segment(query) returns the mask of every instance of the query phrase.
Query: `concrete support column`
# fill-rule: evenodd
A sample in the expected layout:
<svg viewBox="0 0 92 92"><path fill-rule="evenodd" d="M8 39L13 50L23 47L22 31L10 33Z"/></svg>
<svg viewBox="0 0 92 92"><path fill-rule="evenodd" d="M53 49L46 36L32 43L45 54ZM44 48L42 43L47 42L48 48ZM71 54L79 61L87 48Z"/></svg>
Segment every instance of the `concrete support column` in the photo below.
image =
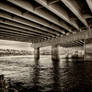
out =
<svg viewBox="0 0 92 92"><path fill-rule="evenodd" d="M59 61L59 57L58 50L58 45L53 45L51 50L52 60L54 60Z"/></svg>
<svg viewBox="0 0 92 92"><path fill-rule="evenodd" d="M84 41L84 62L86 59L86 38Z"/></svg>
<svg viewBox="0 0 92 92"><path fill-rule="evenodd" d="M35 48L34 51L34 58L35 60L39 60L40 56L40 48Z"/></svg>

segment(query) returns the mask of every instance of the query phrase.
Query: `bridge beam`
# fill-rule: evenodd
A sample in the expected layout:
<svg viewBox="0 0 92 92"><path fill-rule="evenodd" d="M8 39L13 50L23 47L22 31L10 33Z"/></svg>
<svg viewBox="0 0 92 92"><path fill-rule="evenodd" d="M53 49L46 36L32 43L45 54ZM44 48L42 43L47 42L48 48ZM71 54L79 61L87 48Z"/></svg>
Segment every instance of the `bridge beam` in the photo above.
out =
<svg viewBox="0 0 92 92"><path fill-rule="evenodd" d="M76 17L87 27L88 27L88 25L86 21L83 17L80 11L79 12L79 7L77 3L75 2L76 0L73 1L69 0L61 0L61 2L63 2L66 6L67 8L68 6L68 10L69 8L71 12L72 10L73 15L74 13Z"/></svg>
<svg viewBox="0 0 92 92"><path fill-rule="evenodd" d="M55 4L50 4L49 6L47 1L46 3L46 0L34 0L37 2L52 12L58 16L66 22L68 23L72 26L78 30L79 30L79 28L76 22L77 21L74 21L70 20L70 19L67 13L63 8L59 7L59 5L54 3ZM60 24L64 23L60 20L59 23ZM65 27L65 22L63 25L64 29ZM68 31L70 31L71 33L71 31L68 27ZM67 27L67 26L66 25L66 27Z"/></svg>
<svg viewBox="0 0 92 92"><path fill-rule="evenodd" d="M60 34L55 30L53 30L44 26L42 26L38 24L28 20L22 18L17 16L12 16L9 14L4 12L0 12L0 17L6 19L11 21L8 22L13 21L13 23L17 22L15 23L26 25L24 26L35 28L41 30L43 32L48 32L49 34L58 35ZM7 22L6 20L4 21Z"/></svg>
<svg viewBox="0 0 92 92"><path fill-rule="evenodd" d="M54 16L49 12L46 10L41 8L36 10L34 8L32 4L26 0L7 0L10 2L28 11L41 17L42 18L47 20L61 27L62 28L67 29L65 30L69 30L68 26L66 24L65 26L65 22L64 24L62 20L59 19L58 21L58 19L58 18ZM41 2L39 0L36 1ZM59 23L59 20L61 20L60 21ZM44 0L40 0L42 1ZM61 12L61 14L62 14L62 13ZM73 22L73 24L74 24L74 23ZM71 31L71 30L70 29L70 31Z"/></svg>
<svg viewBox="0 0 92 92"><path fill-rule="evenodd" d="M76 41L78 41L82 40L86 38L86 39L91 38L92 38L92 31L90 30L85 30L87 31L76 32L78 33L67 35L68 36L59 37L55 38L50 40L50 39L46 41L39 43L32 44L31 46L35 48L40 47L53 46L51 45L60 44L62 47L62 45Z"/></svg>
<svg viewBox="0 0 92 92"><path fill-rule="evenodd" d="M44 26L50 28L54 30L57 30L57 32L62 32L60 33L65 34L65 32L62 28L61 30L61 27L57 26L57 25L52 23L52 24L48 21L47 21L42 18L37 17L39 16L34 16L34 14L27 12L24 13L20 10L15 7L5 4L7 3L1 2L0 3L0 9L7 12L19 17L23 18L30 21L34 22L42 26ZM22 0L18 0L20 1ZM68 29L67 28L67 30L68 30Z"/></svg>
<svg viewBox="0 0 92 92"><path fill-rule="evenodd" d="M92 0L86 0L87 3L92 13Z"/></svg>
<svg viewBox="0 0 92 92"><path fill-rule="evenodd" d="M15 30L17 32L22 33L26 35L26 34L29 35L34 35L46 38L49 38L53 36L44 35L46 34L43 35L42 33L34 32L34 30L28 30L21 28L20 28L13 26L1 23L0 24L0 28L5 28L9 30L10 31L11 30Z"/></svg>

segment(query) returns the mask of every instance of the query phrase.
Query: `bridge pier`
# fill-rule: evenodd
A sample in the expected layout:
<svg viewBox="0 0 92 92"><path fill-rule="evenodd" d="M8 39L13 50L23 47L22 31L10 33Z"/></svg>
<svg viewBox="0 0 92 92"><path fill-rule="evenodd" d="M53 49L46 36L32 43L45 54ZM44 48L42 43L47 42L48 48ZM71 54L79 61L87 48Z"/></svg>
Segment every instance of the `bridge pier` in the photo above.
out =
<svg viewBox="0 0 92 92"><path fill-rule="evenodd" d="M35 48L34 51L34 58L35 60L39 60L40 56L40 48Z"/></svg>
<svg viewBox="0 0 92 92"><path fill-rule="evenodd" d="M86 38L84 41L84 62L86 59Z"/></svg>
<svg viewBox="0 0 92 92"><path fill-rule="evenodd" d="M59 57L58 50L58 45L53 45L51 50L52 60L57 61L59 61Z"/></svg>

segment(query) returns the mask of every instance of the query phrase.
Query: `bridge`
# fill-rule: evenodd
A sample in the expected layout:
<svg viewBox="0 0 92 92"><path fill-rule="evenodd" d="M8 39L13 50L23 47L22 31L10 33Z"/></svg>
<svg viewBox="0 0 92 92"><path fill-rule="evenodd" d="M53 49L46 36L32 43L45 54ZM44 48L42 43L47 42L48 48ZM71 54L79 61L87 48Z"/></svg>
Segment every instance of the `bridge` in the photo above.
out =
<svg viewBox="0 0 92 92"><path fill-rule="evenodd" d="M33 43L32 44L31 47L35 48L35 58L39 58L39 48L42 47L48 46L52 46L52 54L53 58L57 58L58 56L58 52L57 50L59 45L63 47L83 46L85 44L85 40L91 38L92 38L92 15L92 0L0 0L0 39L20 41Z"/></svg>

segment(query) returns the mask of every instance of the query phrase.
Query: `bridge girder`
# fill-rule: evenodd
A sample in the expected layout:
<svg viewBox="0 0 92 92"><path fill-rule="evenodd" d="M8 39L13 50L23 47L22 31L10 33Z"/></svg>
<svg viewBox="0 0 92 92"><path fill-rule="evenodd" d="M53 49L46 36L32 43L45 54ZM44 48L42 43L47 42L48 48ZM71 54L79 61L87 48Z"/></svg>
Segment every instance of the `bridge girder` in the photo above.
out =
<svg viewBox="0 0 92 92"><path fill-rule="evenodd" d="M86 0L87 3L92 13L92 0Z"/></svg>
<svg viewBox="0 0 92 92"><path fill-rule="evenodd" d="M4 10L5 11L15 15L23 18L27 20L32 21L39 24L52 29L56 29L57 31L65 34L64 30L62 30L59 26L55 26L57 25L51 23L51 22L45 20L31 13L27 12L21 13L23 12L18 9L5 3L1 2L0 3L0 9ZM20 0L20 1L21 1L22 0ZM68 30L67 29L67 31L68 31Z"/></svg>
<svg viewBox="0 0 92 92"><path fill-rule="evenodd" d="M42 26L38 24L27 20L17 16L13 16L5 12L0 12L0 17L6 19L10 20L14 22L17 22L18 24L22 24L26 26L33 27L43 31L44 33L44 31L50 33L48 34L59 35L58 31L48 28L44 26Z"/></svg>
<svg viewBox="0 0 92 92"><path fill-rule="evenodd" d="M91 31L90 31L92 27L92 6L91 8L92 1L90 0L30 0L1 0L0 3L0 34L1 32L0 36L3 37L4 37L4 35L10 39L10 38L14 40L15 39L16 41L16 37L20 38L21 40L22 41L29 41L33 43L35 43L31 45L35 48L52 45L59 44L60 44L67 47L70 46L82 46L84 43L83 39L92 37L91 36ZM10 33L10 37L9 37L9 33ZM13 35L15 38L13 39ZM29 39L32 38L31 40ZM14 35L15 33L15 36ZM22 39L23 37L23 40Z"/></svg>
<svg viewBox="0 0 92 92"><path fill-rule="evenodd" d="M82 40L92 38L92 31L91 30L87 31L89 30L83 32L82 30L82 32L78 32L75 34L71 34L66 36L60 37L50 40L44 42L32 44L31 46L35 48L49 46L51 45L60 44L62 47L64 44L67 45L69 48L68 44L73 42ZM84 42L82 41L81 41L82 43ZM53 42L54 42L54 43L53 44Z"/></svg>
<svg viewBox="0 0 92 92"><path fill-rule="evenodd" d="M22 0L6 0L14 4L19 6L20 7L21 7L26 10L33 13L34 14L35 14L53 23L71 32L71 31L68 26L69 25L65 25L67 24L65 23L61 20L54 16L48 11L44 9L43 8L39 9L36 10L33 6L32 4L25 0L20 1ZM75 24L74 28L75 26L78 30L79 29L77 25ZM40 0L36 0L38 1ZM73 22L72 24L74 24ZM49 12L49 13L48 14L48 12ZM64 14L64 16L65 16L65 15Z"/></svg>
<svg viewBox="0 0 92 92"><path fill-rule="evenodd" d="M64 8L61 7L57 4L56 3L52 4L48 4L48 1L46 0L34 0L49 10L54 13L66 22L70 24L72 26L78 30L79 30L79 28L75 20L74 22L71 18L71 21L70 19L67 12L66 12ZM62 21L59 21L60 24L62 24ZM68 28L68 30L69 30L69 29ZM70 29L70 31L71 31L71 30Z"/></svg>

